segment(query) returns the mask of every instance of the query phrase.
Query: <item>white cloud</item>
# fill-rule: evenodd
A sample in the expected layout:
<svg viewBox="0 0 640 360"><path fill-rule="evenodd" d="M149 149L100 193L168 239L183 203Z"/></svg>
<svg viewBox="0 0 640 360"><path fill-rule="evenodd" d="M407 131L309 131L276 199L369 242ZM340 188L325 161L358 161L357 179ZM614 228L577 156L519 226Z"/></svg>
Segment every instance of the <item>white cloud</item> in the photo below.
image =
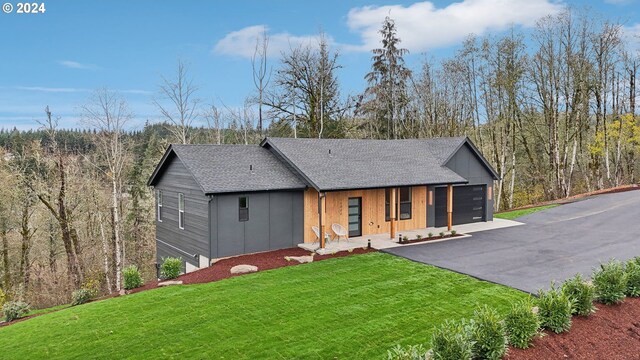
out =
<svg viewBox="0 0 640 360"><path fill-rule="evenodd" d="M90 70L94 70L99 69L99 67L95 65L91 64L85 64L74 61L68 60L61 60L57 62L60 65L68 68L75 69Z"/></svg>
<svg viewBox="0 0 640 360"><path fill-rule="evenodd" d="M268 48L268 56L279 56L282 52L295 47L317 43L319 39L319 35L312 35L296 36L286 32L270 33L269 28L265 25L254 25L235 31L229 33L223 38L216 43L213 50L215 53L251 58L254 54L257 39L266 33L269 39ZM328 42L333 43L331 37L325 35Z"/></svg>
<svg viewBox="0 0 640 360"><path fill-rule="evenodd" d="M19 90L30 91L42 92L59 93L69 93L88 92L88 89L76 88L62 88L50 87L30 86L19 86L15 88Z"/></svg>
<svg viewBox="0 0 640 360"><path fill-rule="evenodd" d="M395 22L399 37L402 41L401 46L413 52L417 52L459 43L471 33L481 35L488 31L503 30L512 25L528 27L535 25L536 21L542 17L560 12L563 8L561 4L547 0L463 0L438 9L431 1L420 2L407 6L398 5L378 6L368 6L351 9L348 14L347 23L350 29L354 32L359 33L362 39L362 44L352 48L356 50L368 51L381 46L379 30L385 17L390 16Z"/></svg>

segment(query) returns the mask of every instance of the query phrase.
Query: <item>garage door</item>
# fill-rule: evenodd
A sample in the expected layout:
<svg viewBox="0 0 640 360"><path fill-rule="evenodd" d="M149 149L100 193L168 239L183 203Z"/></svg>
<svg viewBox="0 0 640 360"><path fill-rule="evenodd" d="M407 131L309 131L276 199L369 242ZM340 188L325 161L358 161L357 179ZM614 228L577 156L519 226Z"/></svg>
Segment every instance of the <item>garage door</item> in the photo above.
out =
<svg viewBox="0 0 640 360"><path fill-rule="evenodd" d="M456 225L475 222L485 221L485 209L486 205L485 196L485 185L473 185L471 186L457 186L453 187L453 225ZM435 193L435 226L440 227L447 226L446 187L438 187Z"/></svg>

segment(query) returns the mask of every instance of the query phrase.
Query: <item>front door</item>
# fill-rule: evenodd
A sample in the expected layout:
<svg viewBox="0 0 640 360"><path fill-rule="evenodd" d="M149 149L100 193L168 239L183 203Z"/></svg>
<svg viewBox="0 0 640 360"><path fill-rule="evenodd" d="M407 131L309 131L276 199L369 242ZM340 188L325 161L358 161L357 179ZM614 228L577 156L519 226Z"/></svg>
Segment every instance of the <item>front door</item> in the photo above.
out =
<svg viewBox="0 0 640 360"><path fill-rule="evenodd" d="M357 197L353 198L348 198L348 225L349 237L355 237L362 236L362 229L361 231L362 223L362 197Z"/></svg>

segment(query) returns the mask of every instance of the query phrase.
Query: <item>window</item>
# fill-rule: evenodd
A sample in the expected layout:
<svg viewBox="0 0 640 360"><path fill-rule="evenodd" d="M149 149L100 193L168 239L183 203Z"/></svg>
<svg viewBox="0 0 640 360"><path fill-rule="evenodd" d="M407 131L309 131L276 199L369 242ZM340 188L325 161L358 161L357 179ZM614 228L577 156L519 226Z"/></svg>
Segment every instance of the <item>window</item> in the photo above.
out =
<svg viewBox="0 0 640 360"><path fill-rule="evenodd" d="M157 190L156 192L157 202L157 220L158 222L162 222L162 209L163 205L162 201L162 195L163 195L161 190Z"/></svg>
<svg viewBox="0 0 640 360"><path fill-rule="evenodd" d="M400 214L398 217L398 208L395 209L396 219L403 220L411 219L412 215L412 187L403 187L398 189L399 191L396 192L398 198L396 200L399 207ZM390 222L390 203L391 193L390 189L385 189L385 220Z"/></svg>
<svg viewBox="0 0 640 360"><path fill-rule="evenodd" d="M240 197L239 200L239 221L248 221L249 219L249 210L248 197Z"/></svg>
<svg viewBox="0 0 640 360"><path fill-rule="evenodd" d="M183 192L178 194L179 210L179 219L178 217L179 223L179 227L180 229L184 229L185 214L184 212L185 206L185 201Z"/></svg>

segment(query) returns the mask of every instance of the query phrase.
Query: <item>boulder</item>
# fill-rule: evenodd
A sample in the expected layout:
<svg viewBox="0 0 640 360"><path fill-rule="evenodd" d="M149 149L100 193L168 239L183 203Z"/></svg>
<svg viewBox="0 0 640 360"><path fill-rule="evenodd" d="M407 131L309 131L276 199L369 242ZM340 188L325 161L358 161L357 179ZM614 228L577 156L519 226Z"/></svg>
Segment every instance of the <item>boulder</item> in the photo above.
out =
<svg viewBox="0 0 640 360"><path fill-rule="evenodd" d="M285 260L288 261L296 261L300 263L309 263L313 261L313 256L316 254L311 254L313 255L305 256L285 256Z"/></svg>
<svg viewBox="0 0 640 360"><path fill-rule="evenodd" d="M241 265L237 265L231 268L230 270L231 274L238 274L249 273L258 271L258 267L256 266L243 264Z"/></svg>
<svg viewBox="0 0 640 360"><path fill-rule="evenodd" d="M179 285L183 284L183 282L179 280L170 280L168 281L161 282L157 285L160 287L175 285Z"/></svg>

